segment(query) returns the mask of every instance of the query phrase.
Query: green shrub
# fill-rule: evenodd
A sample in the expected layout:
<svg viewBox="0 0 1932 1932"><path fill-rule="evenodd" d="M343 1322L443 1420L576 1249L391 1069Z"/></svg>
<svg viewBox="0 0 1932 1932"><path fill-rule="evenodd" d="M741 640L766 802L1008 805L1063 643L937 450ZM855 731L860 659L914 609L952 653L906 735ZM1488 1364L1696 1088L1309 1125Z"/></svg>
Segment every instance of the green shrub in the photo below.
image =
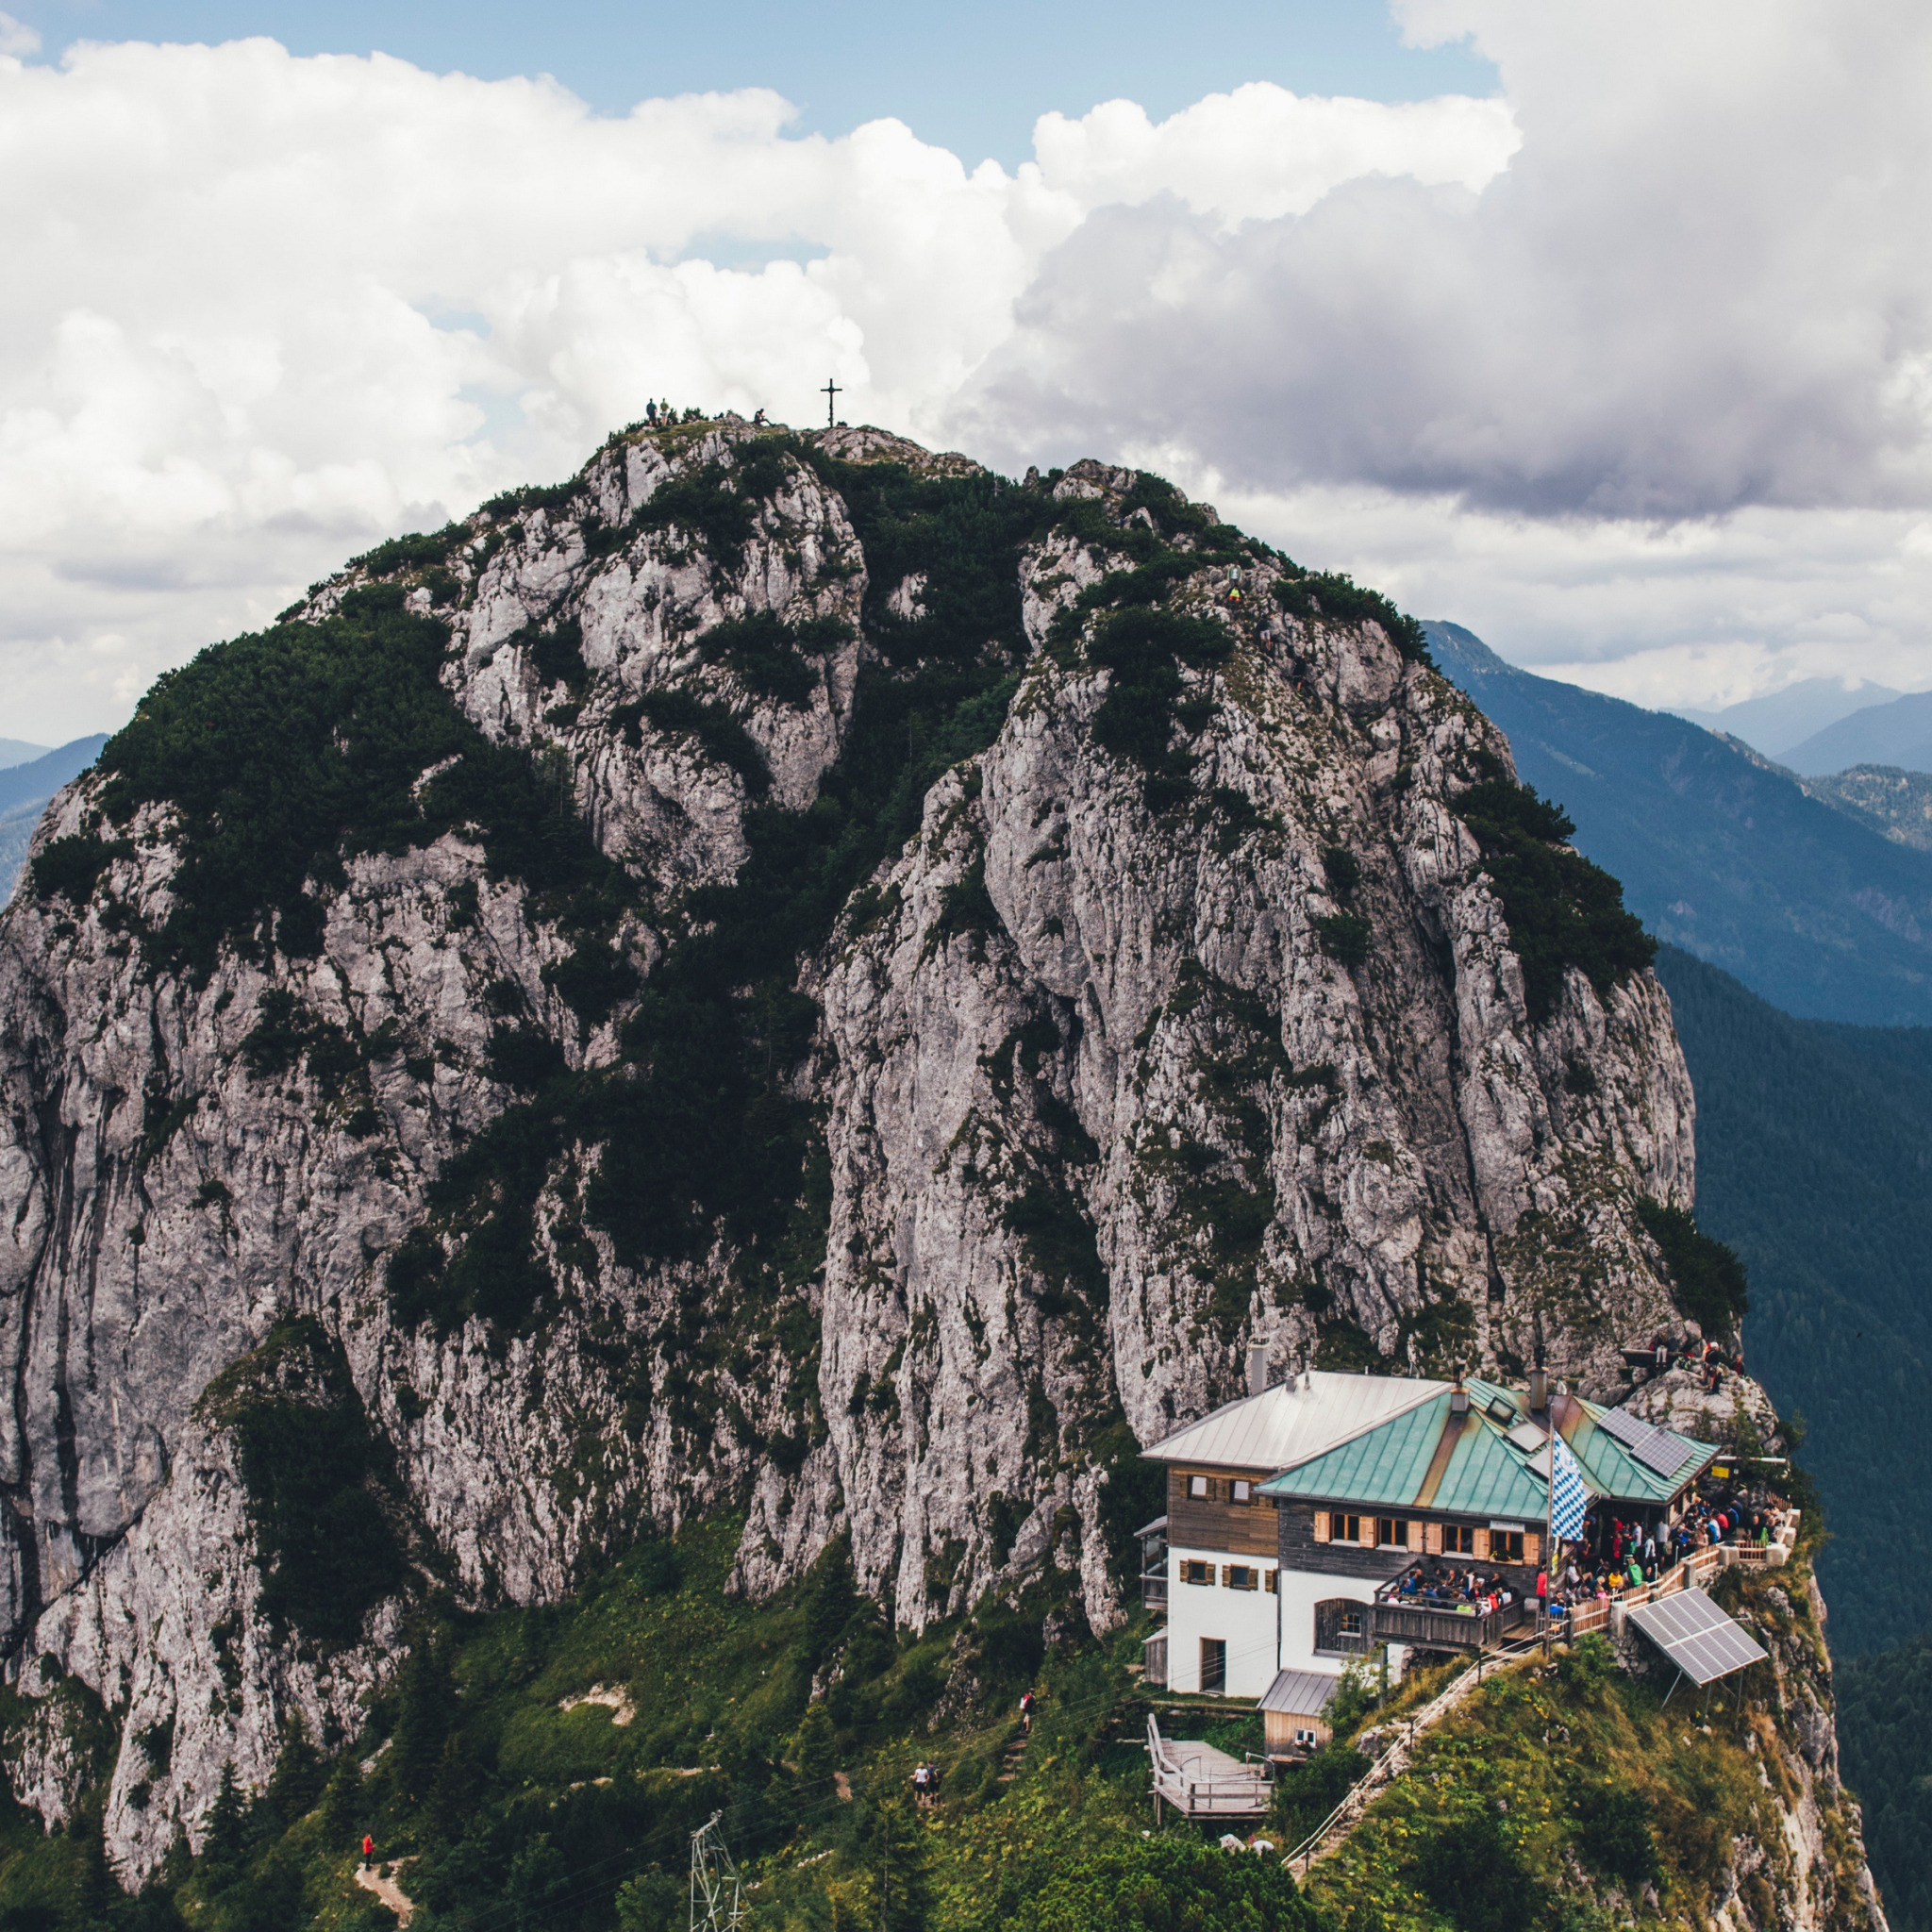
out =
<svg viewBox="0 0 1932 1932"><path fill-rule="evenodd" d="M1457 801L1456 809L1474 836L1510 931L1510 942L1521 962L1528 1014L1535 1022L1548 1019L1560 998L1567 968L1577 966L1603 995L1618 979L1649 968L1656 955L1656 942L1623 905L1622 888L1613 877L1566 845L1574 826L1559 808L1539 797L1531 788L1498 777L1473 786Z"/></svg>
<svg viewBox="0 0 1932 1932"><path fill-rule="evenodd" d="M1690 1213L1644 1195L1637 1202L1638 1218L1659 1248L1679 1307L1708 1335L1733 1333L1749 1307L1748 1282L1744 1265L1732 1248L1700 1232Z"/></svg>
<svg viewBox="0 0 1932 1932"><path fill-rule="evenodd" d="M1276 600L1293 614L1305 620L1320 620L1353 626L1369 621L1379 624L1405 659L1427 665L1431 663L1421 624L1406 615L1379 592L1356 585L1350 576L1341 573L1305 574L1276 581Z"/></svg>
<svg viewBox="0 0 1932 1932"><path fill-rule="evenodd" d="M341 1349L310 1319L281 1324L259 1349L216 1379L206 1399L232 1438L262 1576L261 1607L274 1623L333 1644L355 1643L370 1607L402 1585L405 1572L401 1551L378 1494L380 1474L374 1443Z"/></svg>
<svg viewBox="0 0 1932 1932"><path fill-rule="evenodd" d="M850 627L836 619L818 619L798 626L787 625L774 612L766 611L718 624L699 637L698 647L706 663L724 663L749 691L794 708L806 708L823 681L820 670L808 660L808 656L818 656L851 637Z"/></svg>
<svg viewBox="0 0 1932 1932"><path fill-rule="evenodd" d="M1578 1822L1577 1839L1586 1857L1604 1873L1633 1888L1657 1880L1663 1873L1651 1824L1652 1806L1642 1795L1625 1787L1607 1785L1587 1789L1574 1798L1572 1809Z"/></svg>
<svg viewBox="0 0 1932 1932"><path fill-rule="evenodd" d="M639 699L614 708L610 720L637 745L641 745L641 721L646 719L662 735L692 742L707 758L738 773L750 798L762 798L770 790L770 772L760 749L724 705L702 699L682 687L647 691Z"/></svg>
<svg viewBox="0 0 1932 1932"><path fill-rule="evenodd" d="M1371 951L1373 930L1368 921L1357 914L1343 912L1331 916L1315 918L1312 923L1324 951L1344 968L1354 970L1366 962Z"/></svg>
<svg viewBox="0 0 1932 1932"><path fill-rule="evenodd" d="M1546 1907L1546 1893L1497 1814L1486 1807L1438 1824L1413 1856L1409 1876L1433 1907L1462 1932L1520 1932L1541 1922Z"/></svg>
<svg viewBox="0 0 1932 1932"><path fill-rule="evenodd" d="M1208 1928L1240 1928L1240 1932L1319 1932L1324 1922L1301 1896L1291 1874L1276 1861L1249 1854L1232 1855L1193 1836L1175 1833L1119 1843L1067 1859L1039 1892L1022 1904L1012 1923L1018 1932L1208 1932Z"/></svg>
<svg viewBox="0 0 1932 1932"><path fill-rule="evenodd" d="M134 847L127 840L103 840L91 834L79 834L52 841L34 859L29 873L32 894L43 902L58 895L66 898L77 911L89 906L107 868L118 858L132 858Z"/></svg>
<svg viewBox="0 0 1932 1932"><path fill-rule="evenodd" d="M1116 612L1103 623L1088 649L1091 661L1112 672L1107 695L1093 719L1093 741L1117 758L1140 764L1147 774L1143 791L1150 811L1167 810L1187 796L1194 757L1172 748L1176 702L1183 689L1178 664L1206 669L1224 662L1234 647L1233 633L1215 620L1178 616L1163 610L1135 606Z"/></svg>

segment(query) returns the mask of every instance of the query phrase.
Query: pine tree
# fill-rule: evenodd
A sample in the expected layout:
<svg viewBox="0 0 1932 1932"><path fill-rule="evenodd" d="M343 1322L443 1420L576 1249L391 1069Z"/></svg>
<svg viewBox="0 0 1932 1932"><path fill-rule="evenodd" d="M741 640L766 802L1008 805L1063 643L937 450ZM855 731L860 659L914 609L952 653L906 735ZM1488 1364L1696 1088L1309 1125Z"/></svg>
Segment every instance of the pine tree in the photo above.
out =
<svg viewBox="0 0 1932 1932"><path fill-rule="evenodd" d="M363 1807L362 1779L353 1747L343 1753L325 1787L322 1804L322 1827L325 1843L334 1852L359 1845Z"/></svg>
<svg viewBox="0 0 1932 1932"><path fill-rule="evenodd" d="M425 1808L425 1819L432 1837L445 1843L454 1843L463 1836L475 1808L476 1781L474 1755L462 1731L453 1731L444 1740L443 1749Z"/></svg>
<svg viewBox="0 0 1932 1932"><path fill-rule="evenodd" d="M286 1828L308 1814L322 1795L327 1776L322 1758L309 1740L304 1718L298 1709L284 1726L281 1749L266 1792L267 1803L280 1827Z"/></svg>
<svg viewBox="0 0 1932 1932"><path fill-rule="evenodd" d="M101 1822L96 1818L84 1819L79 1827L74 1899L70 1919L77 1932L94 1932L108 1923L111 1910L120 1895L107 1861Z"/></svg>
<svg viewBox="0 0 1932 1932"><path fill-rule="evenodd" d="M244 1807L232 1762L225 1762L217 1793L206 1823L201 1857L213 1866L231 1870L240 1860L243 1843Z"/></svg>
<svg viewBox="0 0 1932 1932"><path fill-rule="evenodd" d="M923 1830L908 1799L899 1794L875 1807L866 1840L866 1862L873 1880L878 1932L924 1932L931 1904Z"/></svg>
<svg viewBox="0 0 1932 1932"><path fill-rule="evenodd" d="M816 1788L829 1784L838 1767L838 1754L834 1728L824 1702L814 1702L808 1708L797 1734L797 1758L801 1783L806 1786L808 1802L812 1802L821 1794Z"/></svg>
<svg viewBox="0 0 1932 1932"><path fill-rule="evenodd" d="M427 1627L420 1629L401 1674L399 1705L391 1758L395 1789L408 1802L425 1803L442 1759L443 1746L457 1716L457 1702L447 1643L439 1640L440 1634Z"/></svg>

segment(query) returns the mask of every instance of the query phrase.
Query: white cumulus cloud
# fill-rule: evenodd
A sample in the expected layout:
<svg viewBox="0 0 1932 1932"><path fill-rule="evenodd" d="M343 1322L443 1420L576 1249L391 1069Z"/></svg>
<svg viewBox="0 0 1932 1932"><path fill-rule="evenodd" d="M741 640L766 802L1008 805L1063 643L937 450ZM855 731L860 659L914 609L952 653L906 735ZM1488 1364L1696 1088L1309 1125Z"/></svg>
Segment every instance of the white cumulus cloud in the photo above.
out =
<svg viewBox="0 0 1932 1932"><path fill-rule="evenodd" d="M1354 567L1423 612L1468 621L1511 656L1685 703L1827 667L1922 684L1932 549L1932 260L1919 243L1932 190L1931 17L1896 0L1632 0L1619 9L1551 8L1541 0L1400 0L1411 39L1472 36L1502 75L1502 98L1396 104L1307 98L1257 82L1154 123L1131 101L1040 122L1033 162L973 168L887 120L836 140L791 134L787 103L762 90L655 101L603 118L551 82L435 75L386 57L297 58L265 39L209 46L84 45L39 66L27 32L0 17L0 609L11 734L50 738L117 722L154 674L208 640L265 620L305 582L385 533L439 522L509 483L560 476L653 396L809 422L828 375L844 387L841 409L1015 467L1095 452L1159 466L1312 561Z"/></svg>

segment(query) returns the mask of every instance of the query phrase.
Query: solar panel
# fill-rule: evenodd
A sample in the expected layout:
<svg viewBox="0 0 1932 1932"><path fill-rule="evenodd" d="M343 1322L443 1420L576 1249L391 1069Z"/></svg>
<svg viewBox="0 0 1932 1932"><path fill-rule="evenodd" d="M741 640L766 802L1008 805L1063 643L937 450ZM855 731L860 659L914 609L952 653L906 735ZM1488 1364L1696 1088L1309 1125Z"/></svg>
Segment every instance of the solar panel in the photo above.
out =
<svg viewBox="0 0 1932 1932"><path fill-rule="evenodd" d="M1766 1657L1767 1653L1743 1627L1721 1610L1702 1590L1690 1588L1629 1610L1629 1618L1690 1679L1701 1687Z"/></svg>
<svg viewBox="0 0 1932 1932"><path fill-rule="evenodd" d="M1663 1430L1654 1429L1648 1441L1632 1446L1631 1453L1637 1459L1666 1478L1673 1477L1696 1452L1694 1446Z"/></svg>
<svg viewBox="0 0 1932 1932"><path fill-rule="evenodd" d="M1609 1408L1598 1418L1598 1425L1625 1445L1632 1446L1653 1431L1651 1425L1619 1408Z"/></svg>
<svg viewBox="0 0 1932 1932"><path fill-rule="evenodd" d="M1620 1442L1634 1458L1666 1478L1674 1475L1694 1451L1669 1432L1657 1428L1620 1409L1608 1409L1599 1419L1599 1425Z"/></svg>

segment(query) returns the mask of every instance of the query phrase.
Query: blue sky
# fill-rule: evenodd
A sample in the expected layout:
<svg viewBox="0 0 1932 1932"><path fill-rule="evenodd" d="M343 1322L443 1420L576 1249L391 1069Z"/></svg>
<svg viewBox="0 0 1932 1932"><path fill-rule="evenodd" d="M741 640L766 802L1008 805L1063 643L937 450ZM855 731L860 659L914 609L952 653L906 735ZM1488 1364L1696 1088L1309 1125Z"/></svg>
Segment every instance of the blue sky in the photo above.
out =
<svg viewBox="0 0 1932 1932"><path fill-rule="evenodd" d="M774 88L801 108L803 129L835 135L886 114L905 120L920 137L974 162L990 156L1010 167L1028 158L1035 118L1051 108L1076 116L1109 97L1133 98L1158 121L1210 92L1268 79L1299 93L1347 94L1391 102L1495 90L1494 69L1462 43L1426 50L1406 47L1380 0L1056 0L941 7L877 4L877 0L677 6L443 4L399 7L353 0L325 8L215 0L27 0L8 9L42 36L46 59L75 39L209 42L269 34L296 54L385 52L438 72L457 70L488 79L548 72L602 113L620 113L649 96L758 86Z"/></svg>

